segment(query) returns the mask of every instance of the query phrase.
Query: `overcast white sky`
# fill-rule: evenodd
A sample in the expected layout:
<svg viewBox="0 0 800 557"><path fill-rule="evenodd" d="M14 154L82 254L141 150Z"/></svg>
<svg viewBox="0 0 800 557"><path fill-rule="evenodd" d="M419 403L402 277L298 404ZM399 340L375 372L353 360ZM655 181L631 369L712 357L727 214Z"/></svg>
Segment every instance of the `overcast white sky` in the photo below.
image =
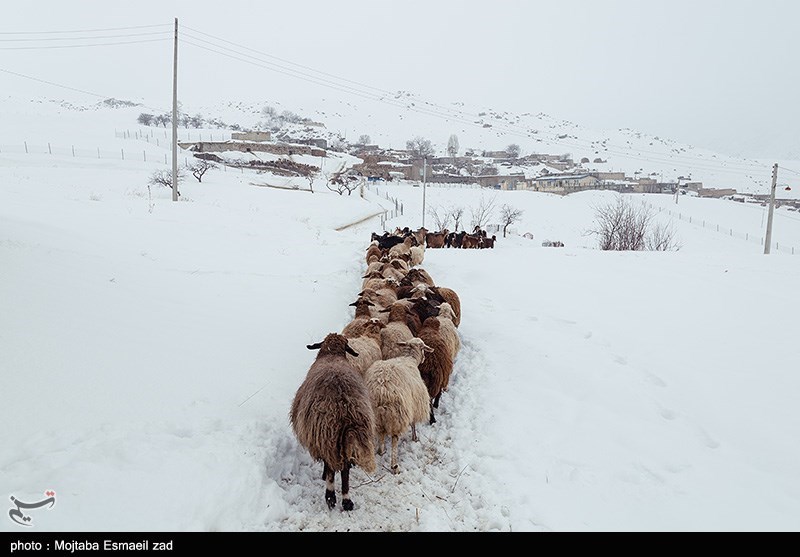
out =
<svg viewBox="0 0 800 557"><path fill-rule="evenodd" d="M152 105L170 107L172 46L168 32L175 16L181 25L305 66L387 91L408 90L441 104L457 101L480 103L500 111L543 112L593 128L630 128L736 154L784 157L800 144L798 101L800 49L795 45L800 4L794 0L644 0L566 0L556 3L503 0L480 2L472 0L402 1L353 0L296 2L144 0L127 4L90 0L67 3L57 0L18 3L0 22L0 68L109 96L143 99ZM180 50L180 98L186 105L217 99L343 96L355 101L360 98L186 44ZM165 27L109 31L107 42L165 38L159 42L87 48L27 48L103 41L99 40L56 41L58 34L21 35L17 33L97 29L161 24ZM45 95L63 96L67 92L0 71L0 90L10 93L35 91ZM160 32L164 34L121 37L117 35ZM100 33L73 34L78 37L104 35Z"/></svg>

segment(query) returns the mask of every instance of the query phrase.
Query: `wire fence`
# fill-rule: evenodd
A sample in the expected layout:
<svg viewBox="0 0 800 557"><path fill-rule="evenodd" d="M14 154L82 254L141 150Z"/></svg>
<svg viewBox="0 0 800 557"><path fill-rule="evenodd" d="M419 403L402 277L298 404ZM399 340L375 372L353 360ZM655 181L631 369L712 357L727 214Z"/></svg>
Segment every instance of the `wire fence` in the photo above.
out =
<svg viewBox="0 0 800 557"><path fill-rule="evenodd" d="M151 128L141 130L115 129L114 134L115 138L120 139L125 139L138 140L160 146L171 147L171 129ZM219 142L231 140L231 133L221 130L213 131L207 130L203 131L195 130L178 130L178 141L183 142L200 141Z"/></svg>
<svg viewBox="0 0 800 557"><path fill-rule="evenodd" d="M377 188L373 191L371 186L368 183L364 188L379 197L385 199L393 204L393 209L388 209L384 208L384 212L380 215L380 226L385 231L387 230L386 225L387 221L391 220L404 215L404 208L403 203L398 200L398 199L388 195L388 192L384 191L382 194Z"/></svg>
<svg viewBox="0 0 800 557"><path fill-rule="evenodd" d="M0 155L7 154L25 154L101 160L130 161L161 165L171 165L171 149L163 152L155 152L145 149L130 149L121 148L116 150L70 146L61 146L50 143L42 144L30 144L24 141L22 145L0 145ZM191 162L196 160L193 156L180 155L177 161L187 168ZM225 164L218 164L225 173L229 166L233 169L239 169L242 174L246 169L245 165Z"/></svg>
<svg viewBox="0 0 800 557"><path fill-rule="evenodd" d="M710 231L764 246L765 238L763 235L738 231L731 227L721 225L702 218L695 217L690 215L685 215L681 212L654 206L645 200L642 200L643 205L660 213L664 213L677 219ZM794 246L774 241L770 247L770 251L780 252L793 255L800 252L800 250L796 250Z"/></svg>

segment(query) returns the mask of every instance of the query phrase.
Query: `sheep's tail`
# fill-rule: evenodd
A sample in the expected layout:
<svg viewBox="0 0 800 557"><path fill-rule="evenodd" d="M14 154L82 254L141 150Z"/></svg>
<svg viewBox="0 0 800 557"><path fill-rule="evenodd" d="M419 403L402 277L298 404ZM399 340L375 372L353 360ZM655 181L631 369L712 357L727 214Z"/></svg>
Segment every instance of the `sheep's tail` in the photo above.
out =
<svg viewBox="0 0 800 557"><path fill-rule="evenodd" d="M374 473L377 467L375 457L375 442L373 432L373 427L367 428L349 428L343 432L343 445L345 449L345 455L348 461L358 466L369 473Z"/></svg>

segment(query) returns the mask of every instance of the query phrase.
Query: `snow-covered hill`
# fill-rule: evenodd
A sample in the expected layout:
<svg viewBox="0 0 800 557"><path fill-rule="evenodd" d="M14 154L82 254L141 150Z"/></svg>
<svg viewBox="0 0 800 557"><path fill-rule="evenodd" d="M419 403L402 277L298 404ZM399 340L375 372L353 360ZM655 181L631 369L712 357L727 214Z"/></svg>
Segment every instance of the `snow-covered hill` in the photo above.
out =
<svg viewBox="0 0 800 557"><path fill-rule="evenodd" d="M30 511L32 531L481 531L796 531L800 516L797 434L800 430L798 358L800 215L783 208L776 210L773 254L763 255L764 206L726 201L654 195L627 197L652 206L658 220L673 225L683 248L672 252L602 253L585 231L592 225L594 208L617 197L614 192L588 192L567 196L395 183L344 196L320 188L314 193L261 187L273 178L245 169L213 170L200 183L188 178L176 203L168 190L146 187L151 171L164 168L165 147L154 135L138 137L133 123L140 107L75 110L56 103L0 103L0 367L5 397L0 483L6 495L36 502L53 489L58 504ZM420 442L400 441L400 474L392 475L384 458L373 477L356 468L351 478L354 511L326 510L321 469L295 440L288 422L289 404L315 354L305 347L348 323L361 284L370 232L381 230L377 213L402 202L403 214L386 222L388 228L421 225L423 193L427 207L463 207L465 217L488 199L524 210L515 235L499 239L494 250L427 250L423 266L439 284L456 289L462 301L461 352L434 426L419 425ZM22 530L6 516L0 523L3 532ZM544 239L564 241L565 248L543 248Z"/></svg>

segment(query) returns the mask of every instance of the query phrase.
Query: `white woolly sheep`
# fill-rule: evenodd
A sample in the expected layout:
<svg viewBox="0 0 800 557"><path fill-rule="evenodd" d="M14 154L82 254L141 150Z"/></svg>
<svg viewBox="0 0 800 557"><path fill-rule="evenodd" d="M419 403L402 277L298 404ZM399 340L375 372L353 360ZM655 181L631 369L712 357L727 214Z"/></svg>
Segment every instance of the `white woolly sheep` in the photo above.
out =
<svg viewBox="0 0 800 557"><path fill-rule="evenodd" d="M421 246L412 246L410 249L410 254L411 258L410 261L411 267L415 267L421 265L424 260L425 250L424 246L420 245Z"/></svg>
<svg viewBox="0 0 800 557"><path fill-rule="evenodd" d="M415 336L407 323L408 314L408 310L404 304L400 303L395 303L389 308L388 315L388 321L385 328L381 330L381 348L383 359L389 359L398 355L397 344L400 342L406 342Z"/></svg>
<svg viewBox="0 0 800 557"><path fill-rule="evenodd" d="M439 312L437 318L440 323L440 332L442 337L450 348L451 354L454 361L460 349L461 345L459 334L454 322L455 315L449 303L446 302L439 305Z"/></svg>
<svg viewBox="0 0 800 557"><path fill-rule="evenodd" d="M348 511L354 508L349 492L349 473L352 466L358 466L372 474L376 469L374 436L375 420L369 392L363 378L346 358L346 354L355 354L342 335L331 333L320 343L306 346L311 350L319 349L319 353L309 369L292 402L289 421L300 444L307 449L314 460L324 462L323 478L326 482L325 501L331 510L336 504L334 482L337 471L341 474L342 509Z"/></svg>
<svg viewBox="0 0 800 557"><path fill-rule="evenodd" d="M348 345L359 355L355 356L348 354L347 358L363 376L367 369L375 362L382 359L381 340L381 331L386 325L378 319L372 319L363 325L361 335L356 337L348 337Z"/></svg>
<svg viewBox="0 0 800 557"><path fill-rule="evenodd" d="M412 432L412 440L417 440L415 425L428 419L430 414L430 400L428 390L420 375L418 365L425 360L426 352L434 352L421 339L414 338L397 344L403 352L396 357L375 362L367 369L364 378L371 397L375 419L375 432L377 439L378 454L383 455L387 435L391 440L391 470L395 475L398 471L398 440L410 428Z"/></svg>

